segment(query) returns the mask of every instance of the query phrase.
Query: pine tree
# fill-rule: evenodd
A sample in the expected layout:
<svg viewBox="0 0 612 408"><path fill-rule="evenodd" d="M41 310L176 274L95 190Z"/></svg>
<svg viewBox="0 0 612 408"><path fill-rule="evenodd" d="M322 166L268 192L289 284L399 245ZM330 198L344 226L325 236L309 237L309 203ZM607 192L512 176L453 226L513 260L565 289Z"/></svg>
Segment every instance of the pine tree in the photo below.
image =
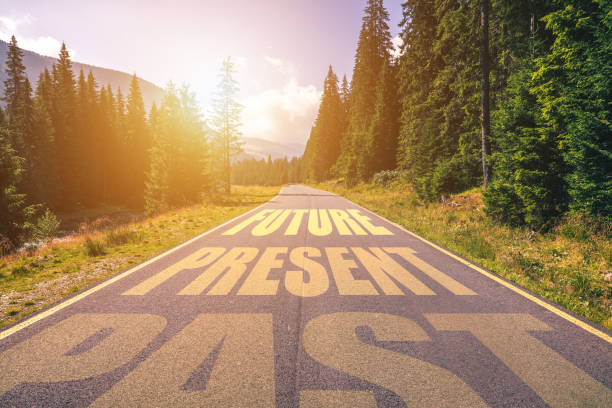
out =
<svg viewBox="0 0 612 408"><path fill-rule="evenodd" d="M111 156L115 161L115 165L111 173L111 196L116 203L123 204L127 204L129 192L124 180L129 164L129 149L126 134L126 102L120 87L118 87L114 97L113 109L114 107L112 122L113 126L112 130L114 147L111 151ZM112 96L112 89L108 94Z"/></svg>
<svg viewBox="0 0 612 408"><path fill-rule="evenodd" d="M75 108L76 112L74 125L75 135L72 143L77 152L75 167L82 170L72 175L73 179L73 183L77 186L76 192L78 201L89 207L95 205L95 197L93 196L91 188L94 177L95 167L94 163L95 157L95 150L92 128L92 116L95 108L94 103L96 102L90 100L88 86L82 68L79 73L77 84L76 97L77 103Z"/></svg>
<svg viewBox="0 0 612 408"><path fill-rule="evenodd" d="M119 147L117 140L116 129L116 116L114 99L111 86L101 87L99 94L99 133L101 137L100 144L100 183L98 192L103 203L118 203L115 194L115 185L114 181L117 180L117 164L116 153Z"/></svg>
<svg viewBox="0 0 612 408"><path fill-rule="evenodd" d="M71 60L65 44L62 44L58 61L53 67L53 106L51 112L51 117L55 131L55 145L60 183L59 190L62 198L61 207L65 209L72 209L77 206L80 186L74 176L83 170L78 166L81 162L79 157L80 147L76 126L76 92L74 76Z"/></svg>
<svg viewBox="0 0 612 408"><path fill-rule="evenodd" d="M389 60L384 64L380 73L376 91L376 102L374 106L374 115L370 124L366 138L367 144L364 149L363 162L363 177L369 178L379 171L383 170L394 169L396 166L396 161L399 132L399 124L400 108L399 99L396 90L396 67L392 65Z"/></svg>
<svg viewBox="0 0 612 408"><path fill-rule="evenodd" d="M46 71L46 76L43 72L39 77L33 102L32 123L33 147L29 164L29 176L32 181L30 192L30 202L37 203L42 203L49 208L56 208L59 202L57 164L56 153L54 147L54 131L50 115L47 106L51 103L44 100L50 96L47 92L52 86L48 71Z"/></svg>
<svg viewBox="0 0 612 408"><path fill-rule="evenodd" d="M151 146L150 138L146 121L146 114L143 100L137 76L134 73L130 86L126 109L126 142L127 150L126 173L127 178L125 182L130 200L139 206L143 204L144 191L145 185L145 174L148 168L148 151Z"/></svg>
<svg viewBox="0 0 612 408"><path fill-rule="evenodd" d="M32 200L32 194L36 191L38 182L32 173L32 169L36 164L34 163L36 150L38 149L38 136L35 132L34 125L34 102L32 96L32 89L29 79L25 77L21 90L22 94L20 98L21 102L19 128L15 130L21 137L22 143L20 155L24 158L24 174L21 181L20 190L24 192Z"/></svg>
<svg viewBox="0 0 612 408"><path fill-rule="evenodd" d="M159 109L152 110L150 118L150 124L153 131L153 145L150 151L150 166L147 175L145 194L145 209L148 214L155 214L174 207L191 204L199 201L202 194L210 189L210 178L208 146L203 122L193 94L185 87L178 92L173 84L169 84L165 92L164 98Z"/></svg>
<svg viewBox="0 0 612 408"><path fill-rule="evenodd" d="M9 44L6 62L6 70L7 77L4 82L4 94L2 99L6 104L5 112L9 130L10 130L9 139L12 146L21 154L23 154L22 150L24 146L22 131L23 111L23 96L25 95L24 88L26 78L25 67L23 64L23 52L18 46L15 36L12 36Z"/></svg>
<svg viewBox="0 0 612 408"><path fill-rule="evenodd" d="M87 122L90 125L84 138L87 142L86 150L88 159L88 182L84 189L91 204L98 205L105 202L104 191L104 167L108 159L108 149L107 145L110 134L104 113L101 92L98 91L98 84L92 72L89 70L85 86L85 99L87 102Z"/></svg>
<svg viewBox="0 0 612 408"><path fill-rule="evenodd" d="M398 157L401 168L406 170L420 196L430 200L437 199L444 194L458 192L479 184L482 175L481 164L481 113L479 108L480 90L479 59L478 47L479 41L480 12L477 2L451 2L440 0L424 2L410 0L404 3L403 37L404 47L401 58L402 124Z"/></svg>
<svg viewBox="0 0 612 408"><path fill-rule="evenodd" d="M321 181L329 178L331 168L337 160L340 154L341 140L346 131L347 121L345 107L338 86L338 80L333 70L332 66L330 66L324 82L324 89L315 124L311 132L305 154L307 165L308 177L315 181Z"/></svg>
<svg viewBox="0 0 612 408"><path fill-rule="evenodd" d="M366 147L369 143L367 139L370 126L374 113L372 108L376 102L376 88L383 65L389 60L389 51L391 47L391 38L388 25L389 17L382 0L368 0L365 10L355 58L351 93L348 131L346 136L348 140L342 143L342 153L339 159L338 171L351 181L356 178L363 179L366 175L365 163Z"/></svg>
<svg viewBox="0 0 612 408"><path fill-rule="evenodd" d="M4 111L1 106L0 109L0 129L5 128L6 128L7 124L7 123Z"/></svg>
<svg viewBox="0 0 612 408"><path fill-rule="evenodd" d="M549 53L539 61L535 77L536 84L534 91L541 106L543 119L546 123L546 130L558 138L564 159L570 168L567 178L571 209L577 212L599 217L607 221L612 220L612 117L610 111L612 95L612 5L608 2L585 0L577 1L557 0L558 9L545 17L546 26L556 37Z"/></svg>
<svg viewBox="0 0 612 408"><path fill-rule="evenodd" d="M508 99L501 103L495 123L495 127L497 151L492 155L492 164L494 171L494 177L490 186L484 194L485 210L488 215L502 222L513 225L528 225L535 230L545 229L550 226L553 220L567 209L567 187L564 179L567 170L558 148L559 140L555 135L544 128L539 105L531 91L534 84L532 79L534 67L533 61L528 59L522 69L518 69L510 76L507 89Z"/></svg>
<svg viewBox="0 0 612 408"><path fill-rule="evenodd" d="M513 1L497 2L500 24L508 38L503 45L504 51L498 63L502 68L500 73L504 80L502 89L498 94L497 108L493 113L492 143L495 150L490 160L493 173L491 185L484 194L485 210L488 215L495 219L511 225L527 225L534 230L547 229L567 208L568 195L565 179L567 168L559 148L559 139L551 132L547 130L541 112L541 108L532 90L535 85L533 75L537 68L536 60L545 54L552 43L549 32L545 31L540 19L551 10L549 0L533 0Z"/></svg>
<svg viewBox="0 0 612 408"><path fill-rule="evenodd" d="M23 158L18 157L9 140L8 130L4 129L0 129L0 239L4 238L9 240L14 247L18 246L22 243L26 233L31 224L29 222L34 214L35 207L31 206L26 206L26 195L19 192L18 187L23 171Z"/></svg>
<svg viewBox="0 0 612 408"><path fill-rule="evenodd" d="M220 159L217 165L226 195L230 193L231 172L231 164L233 159L242 152L240 137L241 133L239 129L241 125L240 118L242 107L235 99L239 90L237 82L233 77L235 73L234 64L229 56L222 64L221 76L221 80L218 86L218 93L214 108L213 126L217 134L215 143Z"/></svg>
<svg viewBox="0 0 612 408"><path fill-rule="evenodd" d="M350 110L350 102L351 86L348 81L346 77L344 74L340 90L341 99L345 110L346 115L348 115Z"/></svg>

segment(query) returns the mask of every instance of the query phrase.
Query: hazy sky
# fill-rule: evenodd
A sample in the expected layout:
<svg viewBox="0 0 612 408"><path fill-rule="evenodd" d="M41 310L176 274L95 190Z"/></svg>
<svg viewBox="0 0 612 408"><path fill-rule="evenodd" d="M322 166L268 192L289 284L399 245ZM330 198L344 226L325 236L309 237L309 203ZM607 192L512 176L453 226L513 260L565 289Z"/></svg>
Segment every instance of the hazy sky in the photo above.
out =
<svg viewBox="0 0 612 408"><path fill-rule="evenodd" d="M280 141L305 143L316 114L323 82L329 63L340 77L345 73L350 77L365 0L181 0L167 1L145 0L0 0L0 39L7 40L15 33L21 47L46 55L57 56L61 42L65 41L75 61L128 72L163 86L170 80L179 83L188 83L200 100L204 113L208 109L216 87L220 63L225 56L232 56L237 62L241 92L240 99L244 106L243 129L244 136ZM385 4L391 15L391 32L395 37L401 17L401 0L386 0Z"/></svg>

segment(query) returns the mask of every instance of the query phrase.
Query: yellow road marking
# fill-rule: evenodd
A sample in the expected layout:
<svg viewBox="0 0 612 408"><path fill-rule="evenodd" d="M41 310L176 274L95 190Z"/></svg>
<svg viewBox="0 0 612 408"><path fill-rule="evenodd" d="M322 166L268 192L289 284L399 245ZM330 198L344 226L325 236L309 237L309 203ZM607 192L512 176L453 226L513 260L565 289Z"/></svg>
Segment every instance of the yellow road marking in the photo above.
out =
<svg viewBox="0 0 612 408"><path fill-rule="evenodd" d="M571 323L596 336L612 344L612 336L603 332L560 309L558 306L554 306L544 301L529 293L525 290L480 267L432 242L408 230L402 226L379 215L349 200L347 201L356 206L385 221L434 248L469 267L474 270L531 301Z"/></svg>
<svg viewBox="0 0 612 408"><path fill-rule="evenodd" d="M476 295L478 294L455 280L426 262L419 258L415 255L416 251L408 247L385 247L384 250L391 254L397 254L413 265L432 279L456 295Z"/></svg>
<svg viewBox="0 0 612 408"><path fill-rule="evenodd" d="M160 259L219 229L224 227L237 219L252 213L269 203L267 202L257 207L252 209L205 232L199 235L148 260L124 272L89 289L84 292L62 302L7 329L0 332L0 340L2 340L44 319L94 293L134 273Z"/></svg>

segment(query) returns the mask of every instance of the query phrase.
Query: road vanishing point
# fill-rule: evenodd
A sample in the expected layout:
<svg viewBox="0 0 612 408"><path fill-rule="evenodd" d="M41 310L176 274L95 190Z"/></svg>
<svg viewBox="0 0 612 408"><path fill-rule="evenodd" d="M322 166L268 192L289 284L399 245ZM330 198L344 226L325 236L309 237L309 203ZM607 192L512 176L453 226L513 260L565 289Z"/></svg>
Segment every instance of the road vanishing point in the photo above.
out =
<svg viewBox="0 0 612 408"><path fill-rule="evenodd" d="M488 407L612 407L612 340L611 333L551 303L335 194L293 184L267 203L78 294L0 332L0 407Z"/></svg>

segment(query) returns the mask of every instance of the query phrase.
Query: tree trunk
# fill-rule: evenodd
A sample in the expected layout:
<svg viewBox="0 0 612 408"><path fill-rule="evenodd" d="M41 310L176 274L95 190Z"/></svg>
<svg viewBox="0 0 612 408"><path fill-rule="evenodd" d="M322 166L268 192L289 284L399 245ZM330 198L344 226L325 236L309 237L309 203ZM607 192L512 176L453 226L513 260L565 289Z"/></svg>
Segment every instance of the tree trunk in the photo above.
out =
<svg viewBox="0 0 612 408"><path fill-rule="evenodd" d="M490 173L486 158L489 154L490 122L490 94L489 71L490 71L489 62L489 0L481 0L481 40L480 49L481 71L481 110L482 114L481 123L482 163L483 175L483 186L485 190L488 188Z"/></svg>

